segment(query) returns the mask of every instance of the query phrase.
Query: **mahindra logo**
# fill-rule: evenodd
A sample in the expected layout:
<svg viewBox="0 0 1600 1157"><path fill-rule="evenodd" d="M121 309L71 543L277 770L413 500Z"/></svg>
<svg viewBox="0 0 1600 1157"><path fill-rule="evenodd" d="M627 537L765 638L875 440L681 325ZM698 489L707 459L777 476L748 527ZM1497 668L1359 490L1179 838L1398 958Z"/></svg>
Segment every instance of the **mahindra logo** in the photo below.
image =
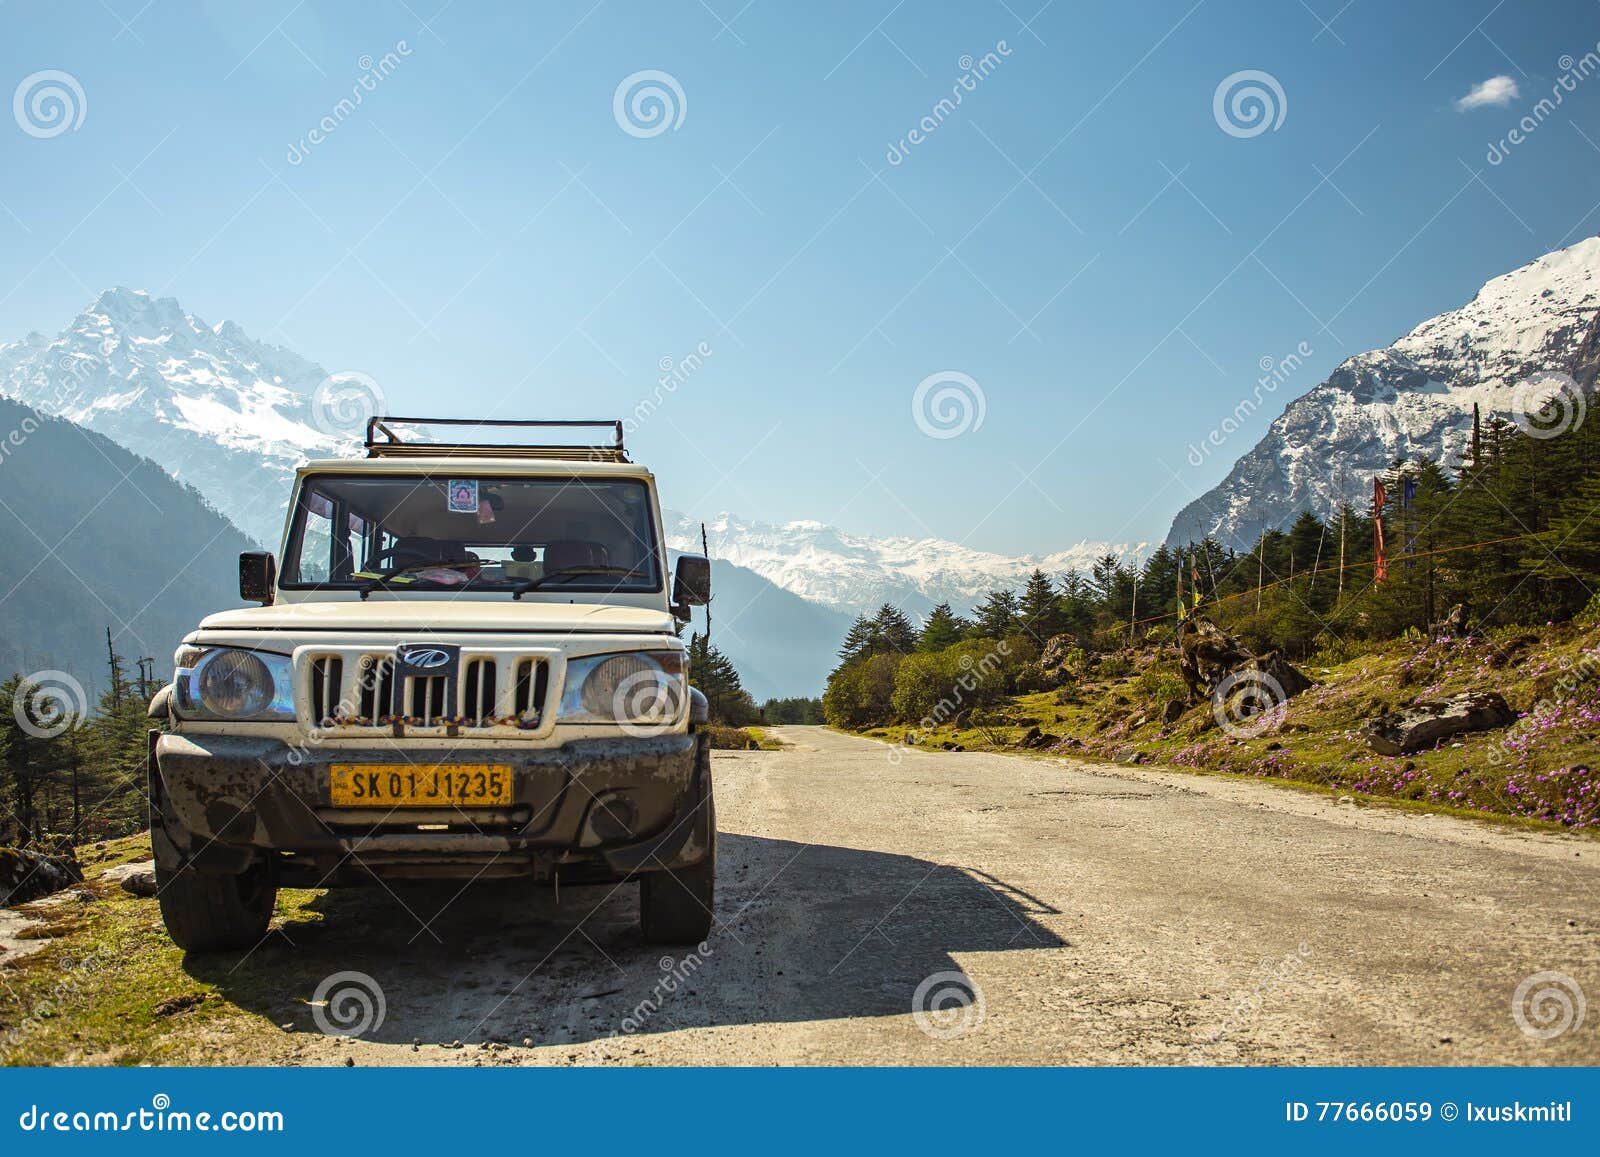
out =
<svg viewBox="0 0 1600 1157"><path fill-rule="evenodd" d="M410 667L418 669L433 669L445 666L451 663L452 655L449 651L434 647L400 648L398 655L401 662Z"/></svg>

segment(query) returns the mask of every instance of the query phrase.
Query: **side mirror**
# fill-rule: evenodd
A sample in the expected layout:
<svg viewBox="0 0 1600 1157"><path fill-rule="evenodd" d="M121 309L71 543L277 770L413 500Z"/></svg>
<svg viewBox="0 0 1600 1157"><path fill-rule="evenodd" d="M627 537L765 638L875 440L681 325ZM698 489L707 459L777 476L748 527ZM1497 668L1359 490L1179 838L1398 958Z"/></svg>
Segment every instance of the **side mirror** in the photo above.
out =
<svg viewBox="0 0 1600 1157"><path fill-rule="evenodd" d="M276 563L272 553L264 551L241 552L239 566L239 590L241 599L270 605L275 601Z"/></svg>
<svg viewBox="0 0 1600 1157"><path fill-rule="evenodd" d="M688 607L708 605L711 597L710 559L702 555L684 554L679 557L676 564L672 602L677 605Z"/></svg>

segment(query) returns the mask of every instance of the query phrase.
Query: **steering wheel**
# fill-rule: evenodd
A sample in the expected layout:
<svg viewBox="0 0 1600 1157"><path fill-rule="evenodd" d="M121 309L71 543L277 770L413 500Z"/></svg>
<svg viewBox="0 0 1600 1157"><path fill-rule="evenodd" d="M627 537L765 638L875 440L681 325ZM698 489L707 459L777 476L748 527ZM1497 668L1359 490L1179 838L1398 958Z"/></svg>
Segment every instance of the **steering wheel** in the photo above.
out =
<svg viewBox="0 0 1600 1157"><path fill-rule="evenodd" d="M363 569L380 571L402 569L412 566L423 565L436 561L430 554L413 547L404 547L396 545L380 550L368 558Z"/></svg>

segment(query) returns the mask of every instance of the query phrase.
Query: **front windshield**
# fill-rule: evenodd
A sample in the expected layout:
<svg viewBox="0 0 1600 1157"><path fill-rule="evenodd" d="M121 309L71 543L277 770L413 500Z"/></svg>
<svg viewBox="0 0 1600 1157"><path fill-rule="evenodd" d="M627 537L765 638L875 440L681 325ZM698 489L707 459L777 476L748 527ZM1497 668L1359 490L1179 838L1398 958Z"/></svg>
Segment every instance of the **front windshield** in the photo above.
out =
<svg viewBox="0 0 1600 1157"><path fill-rule="evenodd" d="M639 480L385 474L361 476L310 476L304 481L294 515L280 581L285 587L417 589L598 590L657 591L661 584L649 489Z"/></svg>

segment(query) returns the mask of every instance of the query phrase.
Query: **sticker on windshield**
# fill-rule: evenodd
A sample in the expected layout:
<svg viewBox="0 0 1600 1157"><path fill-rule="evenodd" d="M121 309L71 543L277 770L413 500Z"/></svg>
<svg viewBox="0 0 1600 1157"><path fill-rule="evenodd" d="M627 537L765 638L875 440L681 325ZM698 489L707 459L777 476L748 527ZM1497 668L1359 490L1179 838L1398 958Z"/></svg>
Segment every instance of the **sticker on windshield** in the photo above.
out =
<svg viewBox="0 0 1600 1157"><path fill-rule="evenodd" d="M449 480L448 485L448 510L453 513L477 514L479 510L478 483L476 480Z"/></svg>

